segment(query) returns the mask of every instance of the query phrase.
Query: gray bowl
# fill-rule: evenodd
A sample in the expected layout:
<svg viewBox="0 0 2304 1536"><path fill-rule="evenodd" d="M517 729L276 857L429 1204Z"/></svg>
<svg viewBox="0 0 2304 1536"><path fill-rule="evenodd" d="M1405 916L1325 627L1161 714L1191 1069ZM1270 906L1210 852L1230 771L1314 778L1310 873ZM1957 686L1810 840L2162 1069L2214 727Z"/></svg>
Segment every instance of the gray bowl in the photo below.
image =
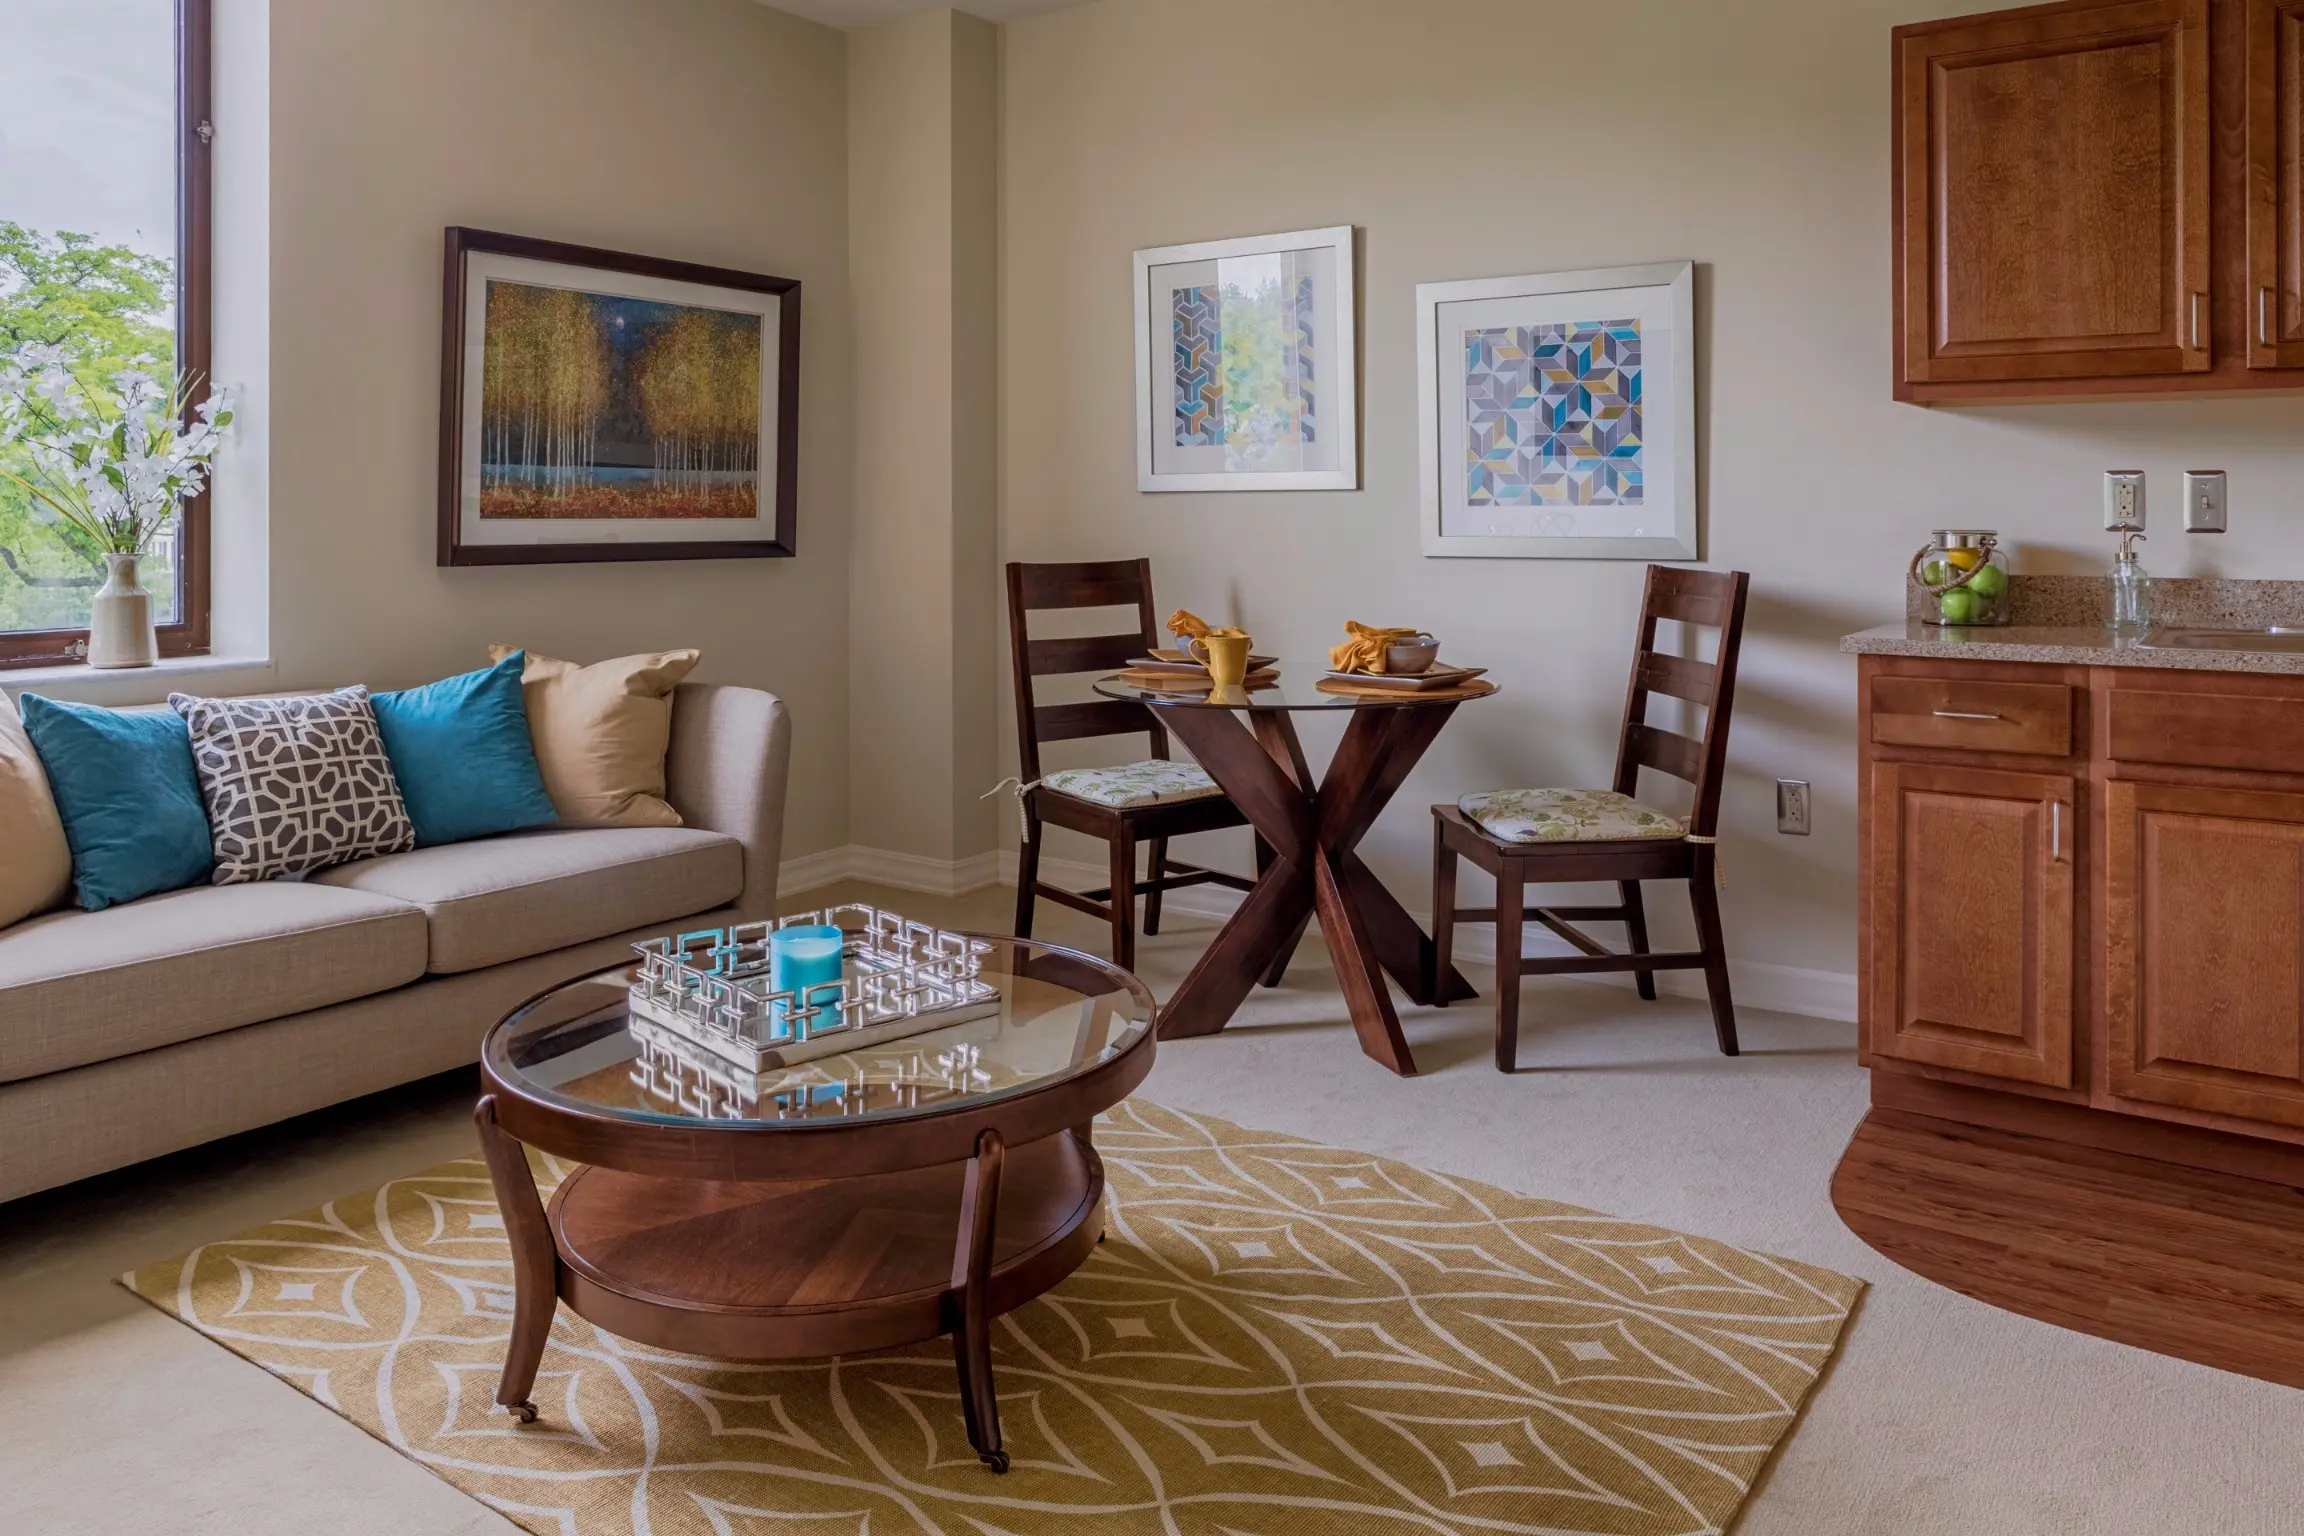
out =
<svg viewBox="0 0 2304 1536"><path fill-rule="evenodd" d="M1394 643L1387 647L1385 655L1385 670L1389 675L1416 675L1428 671L1436 661L1440 649L1438 640L1426 635L1414 641Z"/></svg>

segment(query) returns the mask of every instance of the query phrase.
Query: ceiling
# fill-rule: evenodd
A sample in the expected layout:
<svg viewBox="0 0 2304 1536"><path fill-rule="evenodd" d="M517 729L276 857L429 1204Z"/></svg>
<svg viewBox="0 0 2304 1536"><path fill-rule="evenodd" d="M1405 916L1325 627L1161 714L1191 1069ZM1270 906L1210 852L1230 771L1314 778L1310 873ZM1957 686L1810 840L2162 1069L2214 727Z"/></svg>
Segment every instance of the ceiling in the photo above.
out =
<svg viewBox="0 0 2304 1536"><path fill-rule="evenodd" d="M1066 8L1085 0L969 0L955 7L948 6L948 0L764 0L778 9L839 28L852 29L924 11L956 8L995 22Z"/></svg>

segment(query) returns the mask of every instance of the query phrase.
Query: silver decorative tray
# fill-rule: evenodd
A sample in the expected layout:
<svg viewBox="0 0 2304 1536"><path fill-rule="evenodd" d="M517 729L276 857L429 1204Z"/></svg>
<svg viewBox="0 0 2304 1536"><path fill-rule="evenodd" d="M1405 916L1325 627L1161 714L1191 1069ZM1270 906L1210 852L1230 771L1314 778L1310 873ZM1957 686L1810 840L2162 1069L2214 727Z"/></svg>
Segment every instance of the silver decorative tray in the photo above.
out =
<svg viewBox="0 0 2304 1536"><path fill-rule="evenodd" d="M696 931L637 943L641 966L629 989L630 1032L646 1051L661 1050L673 1062L701 1066L696 1051L737 1071L739 1082L828 1055L860 1050L1000 1013L1000 990L981 977L989 943L856 902L725 929ZM769 935L780 929L816 924L843 928L844 980L794 992L771 991Z"/></svg>

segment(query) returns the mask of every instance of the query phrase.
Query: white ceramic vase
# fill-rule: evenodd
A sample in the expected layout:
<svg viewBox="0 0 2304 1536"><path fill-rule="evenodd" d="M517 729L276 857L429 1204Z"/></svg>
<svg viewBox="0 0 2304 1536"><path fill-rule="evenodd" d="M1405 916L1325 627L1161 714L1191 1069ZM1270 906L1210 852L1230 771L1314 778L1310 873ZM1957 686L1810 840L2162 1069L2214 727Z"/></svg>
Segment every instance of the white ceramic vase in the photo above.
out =
<svg viewBox="0 0 2304 1536"><path fill-rule="evenodd" d="M138 554L106 553L107 580L92 598L86 663L93 668L120 668L150 666L156 662L157 650L151 595L140 587Z"/></svg>

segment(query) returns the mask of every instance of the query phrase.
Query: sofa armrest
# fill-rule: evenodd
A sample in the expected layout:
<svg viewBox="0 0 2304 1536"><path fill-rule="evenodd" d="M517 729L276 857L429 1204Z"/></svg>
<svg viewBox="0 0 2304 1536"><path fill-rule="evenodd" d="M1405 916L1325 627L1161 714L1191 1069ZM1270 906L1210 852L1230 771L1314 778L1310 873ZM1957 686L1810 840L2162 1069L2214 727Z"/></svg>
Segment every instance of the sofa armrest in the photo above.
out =
<svg viewBox="0 0 2304 1536"><path fill-rule="evenodd" d="M791 733L788 709L778 697L762 690L726 685L683 683L675 690L667 765L667 798L687 825L732 835L744 845L744 888L736 904L747 921L773 916L777 892Z"/></svg>

